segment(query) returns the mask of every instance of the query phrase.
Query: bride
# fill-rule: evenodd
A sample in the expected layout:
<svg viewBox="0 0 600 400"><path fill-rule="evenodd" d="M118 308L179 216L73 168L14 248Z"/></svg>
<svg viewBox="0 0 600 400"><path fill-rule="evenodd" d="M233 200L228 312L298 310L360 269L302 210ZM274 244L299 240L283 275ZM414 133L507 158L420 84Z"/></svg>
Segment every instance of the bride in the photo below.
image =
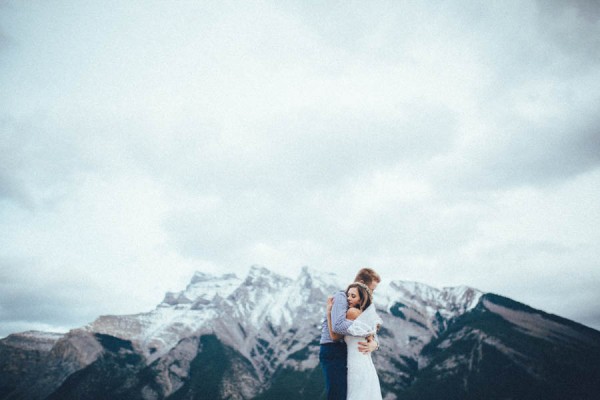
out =
<svg viewBox="0 0 600 400"><path fill-rule="evenodd" d="M364 354L358 350L358 342L363 341L368 336L375 334L382 322L375 310L375 306L372 302L372 295L370 289L362 283L355 282L349 285L346 291L348 307L346 318L354 321L348 330L351 336L344 336L348 351L347 366L347 400L376 400L382 398L379 381L370 353ZM327 321L330 334L334 340L342 339L342 335L337 334L332 330L331 315L331 309L333 305L333 298L329 298L327 308Z"/></svg>

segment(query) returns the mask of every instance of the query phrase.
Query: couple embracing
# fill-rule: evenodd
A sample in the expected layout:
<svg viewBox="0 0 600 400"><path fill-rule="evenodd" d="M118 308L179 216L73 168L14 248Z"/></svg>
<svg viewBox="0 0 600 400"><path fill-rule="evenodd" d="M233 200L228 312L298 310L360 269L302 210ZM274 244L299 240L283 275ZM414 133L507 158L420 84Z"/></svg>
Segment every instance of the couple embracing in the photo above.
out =
<svg viewBox="0 0 600 400"><path fill-rule="evenodd" d="M376 400L382 398L378 377L369 353L379 348L376 332L382 321L377 315L373 301L373 292L381 280L378 274L370 268L363 268L357 274L354 283L350 284L345 292L341 290L328 299L326 317L323 322L320 343L320 362L325 376L327 400Z"/></svg>

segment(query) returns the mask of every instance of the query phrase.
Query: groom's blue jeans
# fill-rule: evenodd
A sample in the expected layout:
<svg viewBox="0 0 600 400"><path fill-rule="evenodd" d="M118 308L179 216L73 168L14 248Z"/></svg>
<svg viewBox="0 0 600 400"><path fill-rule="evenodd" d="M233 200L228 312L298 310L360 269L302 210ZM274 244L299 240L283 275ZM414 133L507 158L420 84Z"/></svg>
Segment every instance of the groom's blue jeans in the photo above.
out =
<svg viewBox="0 0 600 400"><path fill-rule="evenodd" d="M345 342L326 343L320 346L320 353L319 357L321 366L325 375L326 391L328 400L345 400L347 392L347 348Z"/></svg>

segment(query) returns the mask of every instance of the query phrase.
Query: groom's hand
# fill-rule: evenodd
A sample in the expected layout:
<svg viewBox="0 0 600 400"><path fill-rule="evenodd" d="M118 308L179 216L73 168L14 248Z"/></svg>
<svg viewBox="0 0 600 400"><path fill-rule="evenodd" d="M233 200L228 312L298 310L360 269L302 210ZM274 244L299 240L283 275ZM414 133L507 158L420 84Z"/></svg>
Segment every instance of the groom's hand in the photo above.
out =
<svg viewBox="0 0 600 400"><path fill-rule="evenodd" d="M367 337L366 341L362 341L358 343L360 353L366 354L370 353L374 351L378 348L378 344L377 343L373 338L374 337L371 336Z"/></svg>

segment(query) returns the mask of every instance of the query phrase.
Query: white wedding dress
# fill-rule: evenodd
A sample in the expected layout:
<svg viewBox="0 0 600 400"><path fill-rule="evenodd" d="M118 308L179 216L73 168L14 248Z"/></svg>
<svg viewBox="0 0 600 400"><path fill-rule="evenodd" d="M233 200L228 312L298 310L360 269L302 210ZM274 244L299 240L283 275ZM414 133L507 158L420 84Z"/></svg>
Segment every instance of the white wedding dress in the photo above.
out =
<svg viewBox="0 0 600 400"><path fill-rule="evenodd" d="M375 333L377 324L381 324L382 321L377 314L373 303L355 320L348 330L352 336L345 336L344 339L347 345L348 354L347 363L348 377L347 400L378 400L382 399L380 385L376 370L371 358L371 353L365 354L358 351L358 342L364 341L366 336Z"/></svg>

